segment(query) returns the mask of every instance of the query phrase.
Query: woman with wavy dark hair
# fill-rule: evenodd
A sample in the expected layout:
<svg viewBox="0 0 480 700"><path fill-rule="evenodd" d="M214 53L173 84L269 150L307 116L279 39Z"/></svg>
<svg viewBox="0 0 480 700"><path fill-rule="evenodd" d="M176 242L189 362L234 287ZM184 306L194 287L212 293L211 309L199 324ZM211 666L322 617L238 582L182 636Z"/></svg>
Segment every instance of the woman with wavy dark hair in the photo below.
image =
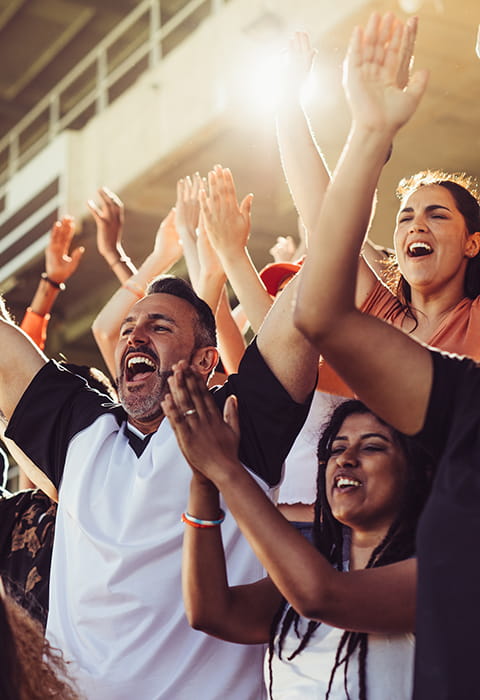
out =
<svg viewBox="0 0 480 700"><path fill-rule="evenodd" d="M60 651L53 649L45 638L41 625L11 597L5 593L0 578L0 657L2 661L2 672L0 676L0 697L4 700L46 700L52 698L60 700L80 700L80 696L75 691L73 683L69 681L68 670Z"/></svg>
<svg viewBox="0 0 480 700"><path fill-rule="evenodd" d="M439 171L425 170L401 181L397 189L400 205L393 234L395 253L390 264L385 267L385 276L392 276L392 286L386 286L369 264L381 269L383 257L364 244L358 259L355 301L357 307L394 325L413 337L445 351L467 355L480 362L480 210L476 185L472 177ZM308 120L301 106L301 86L312 60L308 34L296 33L300 57L296 62L305 69L298 74L296 88L288 92L289 99L282 104L283 110L279 116L279 145L286 178L299 213L309 233L309 239L317 224L319 211L330 178ZM409 83L409 69L417 31L417 19L411 16L405 25L398 60L389 76L390 86L403 91ZM331 236L338 239L341 229L337 224L338 217L343 215L350 195L347 191L346 200L337 201L331 232ZM365 221L356 218L357 234L363 238L371 221L372 198L368 199ZM324 257L326 269L330 259L330 248L327 244L317 252ZM386 163L392 151L392 141L383 156Z"/></svg>
<svg viewBox="0 0 480 700"><path fill-rule="evenodd" d="M363 311L383 319L418 339L442 350L468 356L480 361L480 207L473 179L461 174L452 174L439 171L423 171L401 181L397 189L400 204L394 236L396 256L391 269L395 293L391 292L376 276L370 267L361 258L358 272L357 289L357 303Z"/></svg>
<svg viewBox="0 0 480 700"><path fill-rule="evenodd" d="M182 516L186 526L184 549L184 596L188 620L194 627L234 643L270 643L266 661L266 681L271 699L346 698L353 700L407 700L412 696L416 569L414 537L417 521L429 491L429 468L423 453L416 450L413 442L384 423L357 400L348 400L336 408L320 439L318 451L318 492L315 513L313 546L285 520L266 497L236 457L236 412L232 401L223 421L193 373L185 367L177 367L170 383L171 393L163 407L173 426L180 446L194 471L187 513ZM219 490L268 573L267 578L245 585L228 585L220 531Z"/></svg>

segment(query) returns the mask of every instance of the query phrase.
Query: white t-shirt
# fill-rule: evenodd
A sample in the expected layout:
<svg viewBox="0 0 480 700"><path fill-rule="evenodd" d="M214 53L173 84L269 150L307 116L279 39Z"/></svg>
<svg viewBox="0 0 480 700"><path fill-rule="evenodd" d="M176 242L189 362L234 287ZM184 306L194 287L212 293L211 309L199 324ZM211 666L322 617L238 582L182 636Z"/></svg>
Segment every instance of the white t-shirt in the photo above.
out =
<svg viewBox="0 0 480 700"><path fill-rule="evenodd" d="M324 700L333 667L339 642L344 631L322 623L314 632L306 647L292 660L288 662L288 657L298 646L300 641L291 625L283 645L281 661L278 656L277 650L278 636L275 642L275 651L272 661L273 695L274 700ZM413 686L414 634L392 635L369 635L368 637L368 648L366 662L366 680L368 700L411 700ZM358 700L359 695L358 674L358 647L349 659L348 676L348 690L351 700ZM345 700L344 677L344 664L336 669L329 700ZM265 681L268 688L269 678L267 651L264 664ZM299 620L300 637L306 629L308 622L304 617Z"/></svg>
<svg viewBox="0 0 480 700"><path fill-rule="evenodd" d="M309 505L315 503L316 499L318 462L317 457L317 447L320 436L333 411L339 403L344 402L345 398L315 390L309 413L302 429L298 435L285 461L284 476L278 494L278 504L289 504L300 503Z"/></svg>

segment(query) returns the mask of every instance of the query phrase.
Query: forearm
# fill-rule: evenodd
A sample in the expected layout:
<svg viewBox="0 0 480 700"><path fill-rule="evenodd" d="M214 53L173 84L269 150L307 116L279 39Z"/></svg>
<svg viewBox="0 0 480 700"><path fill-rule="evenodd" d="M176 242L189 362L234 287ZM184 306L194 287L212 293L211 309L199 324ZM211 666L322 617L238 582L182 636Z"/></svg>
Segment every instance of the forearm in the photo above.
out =
<svg viewBox="0 0 480 700"><path fill-rule="evenodd" d="M145 289L152 280L159 275L167 273L177 260L178 258L173 255L158 255L152 252L150 255L148 255L138 269L129 279L137 285Z"/></svg>
<svg viewBox="0 0 480 700"><path fill-rule="evenodd" d="M56 287L45 280L41 279L33 298L31 304L26 311L20 327L28 334L42 351L45 345L46 339L48 322L50 318L50 311L60 291Z"/></svg>
<svg viewBox="0 0 480 700"><path fill-rule="evenodd" d="M37 289L30 305L31 310L39 316L44 316L50 312L57 297L61 290L44 279L40 279Z"/></svg>
<svg viewBox="0 0 480 700"><path fill-rule="evenodd" d="M222 269L211 274L206 270L201 269L196 283L191 283L198 296L206 302L210 307L215 315L221 300L226 278L225 274Z"/></svg>
<svg viewBox="0 0 480 700"><path fill-rule="evenodd" d="M182 243L184 257L190 281L194 289L199 285L201 272L197 249L197 243L196 241L197 235L195 230L192 231L187 229L183 226L179 226L178 229L179 236Z"/></svg>
<svg viewBox="0 0 480 700"><path fill-rule="evenodd" d="M272 300L262 283L255 267L246 248L239 251L225 252L217 251L231 285L255 333L260 329L264 319L272 304Z"/></svg>
<svg viewBox="0 0 480 700"><path fill-rule="evenodd" d="M249 644L267 643L269 637L271 622L274 614L280 603L280 596L268 579L264 579L251 584L229 587L220 527L204 528L195 528L187 525L184 540L182 573L184 602L187 616L191 626L230 642ZM219 505L218 492L212 483L193 475L187 512L195 517L206 520L216 520L219 516Z"/></svg>
<svg viewBox="0 0 480 700"><path fill-rule="evenodd" d="M98 347L107 366L113 378L115 378L115 370L114 353L116 344L118 340L121 325L129 310L144 294L144 287L134 282L132 275L126 282L128 287L120 287L109 300L96 317L92 325L92 332Z"/></svg>
<svg viewBox="0 0 480 700"><path fill-rule="evenodd" d="M325 192L330 180L330 175L322 154L316 142L307 116L304 112L298 99L283 102L277 116L277 137L283 169L291 194L297 209L308 231L313 227L317 218Z"/></svg>
<svg viewBox="0 0 480 700"><path fill-rule="evenodd" d="M185 611L190 624L195 628L208 632L216 633L227 612L228 586L224 553L222 543L220 526L208 528L197 528L185 524L182 576ZM187 512L197 518L207 520L215 520L219 518L220 512L218 491L211 483L193 475L191 483Z"/></svg>
<svg viewBox="0 0 480 700"><path fill-rule="evenodd" d="M216 318L219 350L222 362L228 374L234 373L238 371L238 367L245 350L246 344L244 338L237 325L233 317L226 289L224 288L221 297L220 303L217 309Z"/></svg>
<svg viewBox="0 0 480 700"><path fill-rule="evenodd" d="M135 265L127 255L122 245L119 242L115 248L106 250L101 252L106 262L121 284L125 282L131 275L136 273L137 269Z"/></svg>
<svg viewBox="0 0 480 700"><path fill-rule="evenodd" d="M374 193L393 135L390 130L364 130L353 127L327 193L317 222L310 233L309 252L300 274L300 281L295 313L295 323L311 342L318 343L318 337L329 329L331 324L338 322L342 315L354 308L358 261L369 219Z"/></svg>

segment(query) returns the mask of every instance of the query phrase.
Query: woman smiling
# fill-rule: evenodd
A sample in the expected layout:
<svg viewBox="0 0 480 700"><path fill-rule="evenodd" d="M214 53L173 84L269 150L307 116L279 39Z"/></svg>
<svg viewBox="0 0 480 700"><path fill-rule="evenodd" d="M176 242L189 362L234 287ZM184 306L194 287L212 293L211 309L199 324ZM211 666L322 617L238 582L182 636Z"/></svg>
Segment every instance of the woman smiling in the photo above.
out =
<svg viewBox="0 0 480 700"><path fill-rule="evenodd" d="M345 698L345 687L351 700L408 700L412 686L416 577L414 541L415 526L428 492L429 471L423 453L417 452L410 440L385 424L356 399L342 403L334 412L320 440L318 450L318 487L312 545L283 518L237 459L236 410L233 400L227 405L224 422L195 374L181 362L169 381L171 393L162 405L174 429L180 446L193 471L188 509L183 518L187 525L184 543L184 596L188 620L196 628L234 643L270 643L264 671L271 699ZM260 581L232 586L228 584L220 530L221 515L219 491L269 575Z"/></svg>

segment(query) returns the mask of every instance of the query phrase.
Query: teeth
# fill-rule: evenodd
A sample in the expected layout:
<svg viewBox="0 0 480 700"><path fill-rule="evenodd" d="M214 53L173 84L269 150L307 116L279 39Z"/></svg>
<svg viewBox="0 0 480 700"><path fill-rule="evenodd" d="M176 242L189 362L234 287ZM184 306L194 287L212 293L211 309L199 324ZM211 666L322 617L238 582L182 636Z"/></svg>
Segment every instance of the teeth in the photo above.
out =
<svg viewBox="0 0 480 700"><path fill-rule="evenodd" d="M430 254L433 250L429 244L422 242L415 242L410 244L408 248L408 253L413 256L418 256Z"/></svg>
<svg viewBox="0 0 480 700"><path fill-rule="evenodd" d="M130 369L133 365L138 364L144 364L151 367L155 370L155 365L152 360L143 356L142 357L138 356L130 357L127 361L127 367Z"/></svg>
<svg viewBox="0 0 480 700"><path fill-rule="evenodd" d="M345 487L350 486L356 487L361 486L361 482L355 479L347 477L338 477L335 482L337 488L341 488Z"/></svg>

